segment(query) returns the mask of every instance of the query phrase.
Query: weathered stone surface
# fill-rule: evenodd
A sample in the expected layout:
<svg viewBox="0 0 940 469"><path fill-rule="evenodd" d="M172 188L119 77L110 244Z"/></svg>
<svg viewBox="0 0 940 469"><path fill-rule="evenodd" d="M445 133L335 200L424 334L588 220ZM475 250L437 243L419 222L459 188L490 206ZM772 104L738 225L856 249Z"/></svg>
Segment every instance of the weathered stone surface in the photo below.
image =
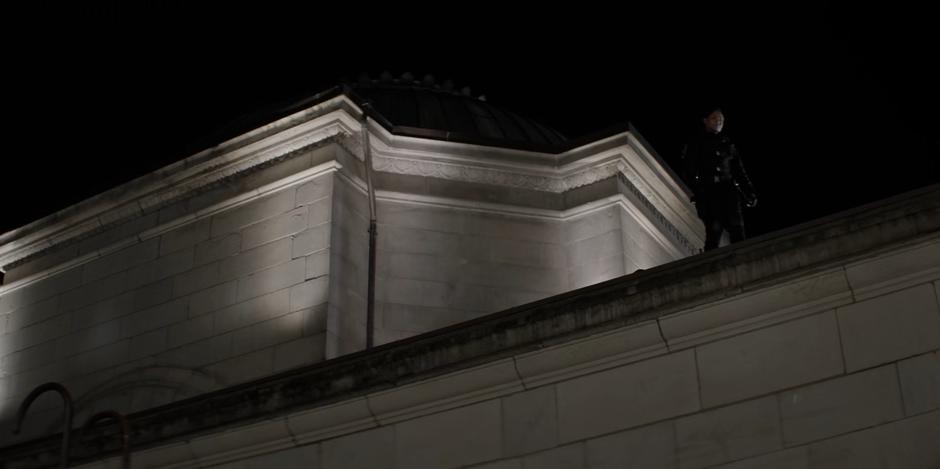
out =
<svg viewBox="0 0 940 469"><path fill-rule="evenodd" d="M320 334L304 337L288 342L282 343L276 346L274 360L274 370L276 373L301 366L320 362L324 360L325 356L325 333L318 333Z"/></svg>
<svg viewBox="0 0 940 469"><path fill-rule="evenodd" d="M279 265L266 270L254 273L239 280L237 288L237 301L242 301L299 284L304 281L306 270L306 260L298 259L288 263Z"/></svg>
<svg viewBox="0 0 940 469"><path fill-rule="evenodd" d="M584 443L580 442L542 451L523 458L523 467L527 469L529 468L552 469L580 469L584 467Z"/></svg>
<svg viewBox="0 0 940 469"><path fill-rule="evenodd" d="M273 370L273 358L274 352L273 348L266 348L254 352L234 357L206 367L210 373L215 373L224 384L229 385L240 383L263 377L271 374Z"/></svg>
<svg viewBox="0 0 940 469"><path fill-rule="evenodd" d="M306 257L306 279L313 279L328 274L330 270L330 251L327 249L323 249Z"/></svg>
<svg viewBox="0 0 940 469"><path fill-rule="evenodd" d="M170 326L168 333L168 348L174 348L192 342L210 337L213 333L213 317L210 315L203 315L193 319L187 320Z"/></svg>
<svg viewBox="0 0 940 469"><path fill-rule="evenodd" d="M566 251L568 255L567 263L570 267L598 262L602 259L614 256L620 256L624 251L621 232L619 231L611 231L604 234L589 238L576 241L566 246Z"/></svg>
<svg viewBox="0 0 940 469"><path fill-rule="evenodd" d="M74 316L73 327L88 326L117 318L135 311L133 294L124 294L76 310L71 314Z"/></svg>
<svg viewBox="0 0 940 469"><path fill-rule="evenodd" d="M313 227L299 233L292 237L292 241L291 254L293 258L301 257L329 247L330 243L331 227L327 222Z"/></svg>
<svg viewBox="0 0 940 469"><path fill-rule="evenodd" d="M290 311L296 311L302 309L307 309L328 301L329 283L330 278L326 275L294 286L290 288Z"/></svg>
<svg viewBox="0 0 940 469"><path fill-rule="evenodd" d="M502 456L501 444L500 407L498 401L489 401L395 424L397 435L396 443L398 467L417 468L435 468L456 467L496 459ZM453 438L453 435L461 435L461 438Z"/></svg>
<svg viewBox="0 0 940 469"><path fill-rule="evenodd" d="M60 300L60 308L64 311L69 311L93 304L124 293L128 288L128 276L123 273L118 273L107 277L103 278L69 291L62 294Z"/></svg>
<svg viewBox="0 0 940 469"><path fill-rule="evenodd" d="M675 421L679 467L685 469L704 468L720 463L736 460L780 449L783 445L776 396L769 396L678 419Z"/></svg>
<svg viewBox="0 0 940 469"><path fill-rule="evenodd" d="M926 276L940 276L940 243L934 241L928 243L893 251L846 266L846 274L851 285L859 298L864 298L888 292L913 281L920 282Z"/></svg>
<svg viewBox="0 0 940 469"><path fill-rule="evenodd" d="M516 356L516 366L521 377L528 386L533 386L548 382L553 382L622 364L634 362L657 355L662 355L668 353L657 326L653 320L601 334L596 334L580 339L522 354Z"/></svg>
<svg viewBox="0 0 940 469"><path fill-rule="evenodd" d="M330 174L317 177L296 187L296 206L305 205L331 195L333 190L334 178L333 174Z"/></svg>
<svg viewBox="0 0 940 469"><path fill-rule="evenodd" d="M368 396L369 407L378 422L386 424L412 418L417 415L422 415L449 409L459 405L469 404L523 390L511 360L498 360L480 366L454 372L440 378L401 385L391 389L376 392Z"/></svg>
<svg viewBox="0 0 940 469"><path fill-rule="evenodd" d="M204 241L195 246L195 265L201 265L228 257L234 255L240 251L241 247L241 233L233 233Z"/></svg>
<svg viewBox="0 0 940 469"><path fill-rule="evenodd" d="M612 206L567 220L563 225L564 241L569 243L584 239L595 237L599 235L613 231L619 230L621 226L619 212L619 208Z"/></svg>
<svg viewBox="0 0 940 469"><path fill-rule="evenodd" d="M733 463L717 466L718 469L808 469L808 449L805 445L800 447L793 448L775 452L743 460Z"/></svg>
<svg viewBox="0 0 940 469"><path fill-rule="evenodd" d="M843 369L838 332L834 314L829 312L736 336L717 342L698 347L697 353L703 405L707 407L727 403L810 382L842 373Z"/></svg>
<svg viewBox="0 0 940 469"><path fill-rule="evenodd" d="M405 227L401 226L379 223L377 244L379 253L409 253L448 256L458 252L460 244L460 236L456 234L430 230Z"/></svg>
<svg viewBox="0 0 940 469"><path fill-rule="evenodd" d="M244 276L291 260L289 239L282 239L267 244L243 251L236 256L226 258L220 262L221 268L221 279L229 280Z"/></svg>
<svg viewBox="0 0 940 469"><path fill-rule="evenodd" d="M334 211L338 210L338 208L334 206L333 200L329 198L324 198L311 203L307 208L307 227L311 228L325 224L334 218Z"/></svg>
<svg viewBox="0 0 940 469"><path fill-rule="evenodd" d="M233 336L233 353L238 354L245 353L287 342L300 338L302 334L303 313L298 311L236 330Z"/></svg>
<svg viewBox="0 0 940 469"><path fill-rule="evenodd" d="M762 283L818 271L849 256L863 255L868 249L883 248L886 243L901 243L936 231L936 209L935 192L929 198L907 199L886 207L866 208L864 216L857 214L784 233L780 238L771 238L694 258L668 267L656 269L492 317L461 327L434 333L373 352L353 355L316 367L301 368L295 373L267 378L238 389L227 389L136 416L134 426L148 430L140 433L143 446L184 440L256 419L291 415L299 406L314 407L373 392L404 380L420 381L512 353L532 351L547 344L560 344L571 339L622 327L639 318L648 320L666 311L676 311L706 299L754 287ZM909 461L936 463L936 411L883 425L891 430L873 440L860 439L862 445L875 446L875 452L856 462L843 457L859 446L845 445L845 437L862 435L873 429L865 429L810 444L809 462L827 468L825 455L840 455L831 466L863 467L871 461L905 467ZM480 420L483 403L460 409L472 413L449 427L475 435L485 433L481 428L498 428L501 417L496 407L494 424L467 428L466 423ZM870 444L892 440L900 440L906 459L895 465L892 446ZM646 386L644 379L610 380L627 389ZM238 362L238 368L246 370L263 369L264 360ZM711 346L744 337L740 336L668 356L699 353ZM458 464L492 463L504 456L495 451L480 460ZM188 354L194 362L209 352L193 348ZM799 355L801 342L795 340L786 351ZM698 407L684 413L657 417L656 422L696 411ZM399 431L408 423L440 416L431 416L397 424ZM504 438L497 434L493 445L483 445L498 448ZM833 376L827 375L787 387L798 386ZM222 417L238 415L238 421L222 421ZM12 460L10 450L4 448L3 459ZM120 344L108 353L121 356ZM359 370L380 370L382 374L355 372ZM434 434L426 428L414 435ZM784 366L784 374L798 375ZM41 377L58 376L53 370ZM40 441L35 448L46 452ZM666 372L682 367L666 366ZM599 377L613 371L597 371ZM36 376L23 377L35 383ZM566 416L559 411L560 424ZM355 313L355 306L343 313Z"/></svg>
<svg viewBox="0 0 940 469"><path fill-rule="evenodd" d="M793 446L862 428L881 424L902 418L903 412L895 365L889 365L785 392L780 395L780 408L784 439L787 446Z"/></svg>
<svg viewBox="0 0 940 469"><path fill-rule="evenodd" d="M289 290L285 289L273 293L255 298L217 311L213 313L214 321L214 333L221 333L280 316L288 312L289 300Z"/></svg>
<svg viewBox="0 0 940 469"><path fill-rule="evenodd" d="M55 316L45 321L29 326L9 335L5 339L9 344L9 351L14 351L23 350L28 348L66 335L71 330L72 315L68 313Z"/></svg>
<svg viewBox="0 0 940 469"><path fill-rule="evenodd" d="M673 469L678 467L676 453L674 422L668 421L588 440L586 444L586 467L593 469L620 469L625 467Z"/></svg>
<svg viewBox="0 0 940 469"><path fill-rule="evenodd" d="M940 438L940 411L936 411L889 424L850 433L810 445L808 457L810 469L934 469L940 464L940 448L936 443Z"/></svg>
<svg viewBox="0 0 940 469"><path fill-rule="evenodd" d="M82 271L82 279L83 283L89 283L154 259L158 256L159 239L155 238L150 240L144 241L133 245L114 253L109 254L101 258L84 265Z"/></svg>
<svg viewBox="0 0 940 469"><path fill-rule="evenodd" d="M785 320L793 316L822 311L851 302L851 292L842 269L831 269L821 273L771 285L686 311L664 317L662 321L664 334L672 347L692 345L706 341L711 341Z"/></svg>
<svg viewBox="0 0 940 469"><path fill-rule="evenodd" d="M64 358L114 342L122 338L121 331L121 320L113 320L94 325L77 331L61 338L57 340L58 357Z"/></svg>
<svg viewBox="0 0 940 469"><path fill-rule="evenodd" d="M0 370L2 370L2 376L12 375L26 371L35 369L53 362L60 356L57 350L57 343L66 338L49 341L42 344L34 346L0 357Z"/></svg>
<svg viewBox="0 0 940 469"><path fill-rule="evenodd" d="M556 446L558 432L555 390L554 386L546 386L510 396L502 399L504 439L503 446L506 456L512 456L530 453Z"/></svg>
<svg viewBox="0 0 940 469"><path fill-rule="evenodd" d="M123 337L131 337L148 331L184 321L188 317L187 312L187 303L185 299L178 299L167 303L126 316L121 319L122 323L121 329Z"/></svg>
<svg viewBox="0 0 940 469"><path fill-rule="evenodd" d="M6 291L0 294L0 314L6 314L24 306L32 304L78 287L82 282L82 273L83 267L77 267L10 291Z"/></svg>
<svg viewBox="0 0 940 469"><path fill-rule="evenodd" d="M208 239L210 234L211 219L205 218L184 225L160 236L160 255L163 256L180 249L188 248Z"/></svg>
<svg viewBox="0 0 940 469"><path fill-rule="evenodd" d="M228 210L212 217L211 237L215 237L236 231L240 228L251 224L289 211L294 208L294 190L284 190L279 192Z"/></svg>
<svg viewBox="0 0 940 469"><path fill-rule="evenodd" d="M299 208L286 213L282 214L250 226L242 230L242 249L249 249L272 241L290 236L305 230L307 226L307 208Z"/></svg>
<svg viewBox="0 0 940 469"><path fill-rule="evenodd" d="M471 469L523 469L522 463L521 459L515 458L517 459L506 459L482 464L478 465L474 465L469 467Z"/></svg>
<svg viewBox="0 0 940 469"><path fill-rule="evenodd" d="M174 277L173 293L174 297L184 296L207 288L220 282L220 264L216 262L204 266L198 267Z"/></svg>
<svg viewBox="0 0 940 469"><path fill-rule="evenodd" d="M322 467L320 463L321 453L321 445L317 444L294 447L267 454L246 459L233 464L233 469L319 469Z"/></svg>
<svg viewBox="0 0 940 469"><path fill-rule="evenodd" d="M168 278L130 292L133 298L133 306L134 310L144 309L167 301L172 298L173 279Z"/></svg>
<svg viewBox="0 0 940 469"><path fill-rule="evenodd" d="M164 328L142 334L131 338L128 348L128 354L125 360L134 360L148 356L155 355L167 349L167 340L168 330Z"/></svg>
<svg viewBox="0 0 940 469"><path fill-rule="evenodd" d="M698 387L693 351L685 351L565 381L557 385L558 419L560 444L610 432L638 426L658 420L696 411L699 407Z"/></svg>
<svg viewBox="0 0 940 469"><path fill-rule="evenodd" d="M60 304L62 297L58 295L50 298L29 304L4 315L8 320L7 329L12 332L16 331L51 318L59 314L67 309Z"/></svg>
<svg viewBox="0 0 940 469"><path fill-rule="evenodd" d="M322 445L322 468L327 469L371 469L383 467L394 467L396 459L396 426L376 428L362 432L325 441Z"/></svg>
<svg viewBox="0 0 940 469"><path fill-rule="evenodd" d="M854 371L940 348L940 311L932 285L925 284L842 307L837 310L847 370Z"/></svg>
<svg viewBox="0 0 940 469"><path fill-rule="evenodd" d="M902 361L898 363L898 370L906 415L913 415L940 408L940 352L931 352Z"/></svg>
<svg viewBox="0 0 940 469"><path fill-rule="evenodd" d="M130 289L149 284L186 271L193 267L193 249L190 247L170 253L164 256L130 269L124 275L128 276L127 287Z"/></svg>
<svg viewBox="0 0 940 469"><path fill-rule="evenodd" d="M569 271L569 283L572 288L579 288L594 284L624 275L626 273L627 265L623 254L616 254L595 261L572 267Z"/></svg>
<svg viewBox="0 0 940 469"><path fill-rule="evenodd" d="M189 301L189 313L190 317L194 317L217 310L221 308L235 304L237 300L236 294L237 290L237 281L233 280L198 292L188 297Z"/></svg>

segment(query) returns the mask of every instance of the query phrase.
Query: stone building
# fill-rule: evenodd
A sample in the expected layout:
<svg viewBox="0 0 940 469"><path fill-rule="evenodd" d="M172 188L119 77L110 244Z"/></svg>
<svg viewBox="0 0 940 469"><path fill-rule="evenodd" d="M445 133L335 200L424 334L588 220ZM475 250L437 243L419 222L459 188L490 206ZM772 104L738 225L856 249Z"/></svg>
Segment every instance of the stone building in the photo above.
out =
<svg viewBox="0 0 940 469"><path fill-rule="evenodd" d="M631 126L575 141L532 121L479 99L409 79L364 82L324 92L274 117L270 122L191 157L0 237L0 262L7 275L0 289L0 458L7 467L53 467L59 455L62 405L57 396L43 395L30 409L22 436L9 438L17 407L31 388L48 381L62 382L75 397L76 425L98 410L113 409L129 414L134 467L483 468L940 467L940 230L940 187L932 187L698 256L704 234L682 184ZM104 426L71 445L72 464L90 468L119 467L117 432ZM370 248L369 223L375 213L377 240ZM367 318L370 284L374 292L374 318ZM369 275L370 251L376 257L374 281Z"/></svg>

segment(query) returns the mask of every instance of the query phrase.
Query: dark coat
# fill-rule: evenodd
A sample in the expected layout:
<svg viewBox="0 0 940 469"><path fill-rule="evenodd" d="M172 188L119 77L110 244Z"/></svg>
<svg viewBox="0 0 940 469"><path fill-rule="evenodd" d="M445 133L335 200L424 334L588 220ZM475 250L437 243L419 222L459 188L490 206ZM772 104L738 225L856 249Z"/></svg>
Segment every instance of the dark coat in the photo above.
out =
<svg viewBox="0 0 940 469"><path fill-rule="evenodd" d="M726 135L703 132L687 144L683 152L683 177L692 190L698 204L717 188L729 184L733 185L740 197L749 205L756 203L757 195L752 183L745 170L740 156L735 146Z"/></svg>

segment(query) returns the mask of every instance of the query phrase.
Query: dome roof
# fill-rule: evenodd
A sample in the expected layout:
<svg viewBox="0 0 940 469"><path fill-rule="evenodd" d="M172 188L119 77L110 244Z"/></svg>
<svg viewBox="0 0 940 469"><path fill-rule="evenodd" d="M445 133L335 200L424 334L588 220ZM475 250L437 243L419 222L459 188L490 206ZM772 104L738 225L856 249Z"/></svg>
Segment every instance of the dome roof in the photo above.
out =
<svg viewBox="0 0 940 469"><path fill-rule="evenodd" d="M430 75L421 81L414 80L408 73L399 79L393 79L385 73L381 79L362 78L356 83L346 85L347 91L364 103L368 103L396 133L472 143L526 147L556 147L569 142L562 134L553 129L488 102L482 97L471 97L468 87L456 92L448 81L439 86Z"/></svg>

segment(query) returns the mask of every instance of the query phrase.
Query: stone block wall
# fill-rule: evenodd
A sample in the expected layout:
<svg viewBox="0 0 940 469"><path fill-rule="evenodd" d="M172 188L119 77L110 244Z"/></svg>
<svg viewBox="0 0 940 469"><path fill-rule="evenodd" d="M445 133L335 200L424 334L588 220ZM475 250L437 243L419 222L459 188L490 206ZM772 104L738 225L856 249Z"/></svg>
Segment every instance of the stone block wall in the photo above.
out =
<svg viewBox="0 0 940 469"><path fill-rule="evenodd" d="M33 387L48 381L63 382L77 400L77 420L104 406L128 413L321 360L325 357L327 304L330 285L329 266L334 175L330 172L215 214L190 221L160 235L130 244L122 249L2 295L0 305L0 432L7 442L17 405ZM62 408L57 397L46 395L33 405L22 439L53 432Z"/></svg>
<svg viewBox="0 0 940 469"><path fill-rule="evenodd" d="M619 205L613 204L581 214L556 218L510 214L456 207L445 207L380 200L379 207L376 308L377 344L389 342L530 302L675 260L674 256L667 253L640 227L637 220Z"/></svg>
<svg viewBox="0 0 940 469"><path fill-rule="evenodd" d="M17 260L6 279L14 285L0 289L0 433L9 431L15 410L30 389L49 380L64 383L75 397L79 420L104 407L130 413L364 349L365 344L368 277L369 205L364 185L364 167L349 140L325 142L289 152L260 165L224 169L226 156L201 171L226 173L202 187L168 171L114 190L83 206L73 218L42 220L38 229L72 229L89 221L98 227L50 251ZM387 177L382 190L407 196L379 198L375 329L376 344L388 343L675 260L679 256L661 248L624 199L617 199L614 176L563 193L448 180L434 176ZM56 431L61 405L49 394L32 406L26 431L13 442ZM27 230L13 234L36 244L34 233ZM186 175L198 180L204 173Z"/></svg>
<svg viewBox="0 0 940 469"><path fill-rule="evenodd" d="M653 320L498 360L481 366L365 396L375 422L359 424L366 428L285 450L211 467L226 468L262 467L275 461L288 467L337 468L598 469L602 468L713 469L776 468L822 469L857 468L933 469L940 466L940 333L940 244L935 240L846 263L821 274L812 272L666 316L672 326L659 329ZM706 310L721 327L705 326L695 330L694 339L676 341L688 331L677 326L682 321L703 325L696 312ZM615 339L618 350L643 349L642 353L599 354L595 351ZM408 400L416 405L409 415L384 411ZM564 371L565 362L580 363L593 354L599 359ZM541 372L547 362L554 373Z"/></svg>
<svg viewBox="0 0 940 469"><path fill-rule="evenodd" d="M346 177L337 176L334 184L333 219L330 230L331 247L328 264L328 274L331 279L329 293L330 301L326 318L327 335L326 352L328 358L364 349L366 342L366 322L369 250L369 208L367 193Z"/></svg>
<svg viewBox="0 0 940 469"><path fill-rule="evenodd" d="M349 152L337 147L332 152L344 167L207 216L194 217L177 204L159 212L163 218L185 221L158 236L134 240L121 249L0 296L0 404L7 427L15 407L30 389L46 381L63 381L78 399L79 417L96 410L100 401L127 413L365 348L368 259L368 197L357 175L361 165ZM516 306L673 260L620 204L612 203L567 217L510 213L380 199L376 295L376 344L382 344ZM46 396L30 411L30 420L51 421L59 410L54 398ZM51 432L52 425L31 425L24 437ZM145 375L148 382L134 384Z"/></svg>

